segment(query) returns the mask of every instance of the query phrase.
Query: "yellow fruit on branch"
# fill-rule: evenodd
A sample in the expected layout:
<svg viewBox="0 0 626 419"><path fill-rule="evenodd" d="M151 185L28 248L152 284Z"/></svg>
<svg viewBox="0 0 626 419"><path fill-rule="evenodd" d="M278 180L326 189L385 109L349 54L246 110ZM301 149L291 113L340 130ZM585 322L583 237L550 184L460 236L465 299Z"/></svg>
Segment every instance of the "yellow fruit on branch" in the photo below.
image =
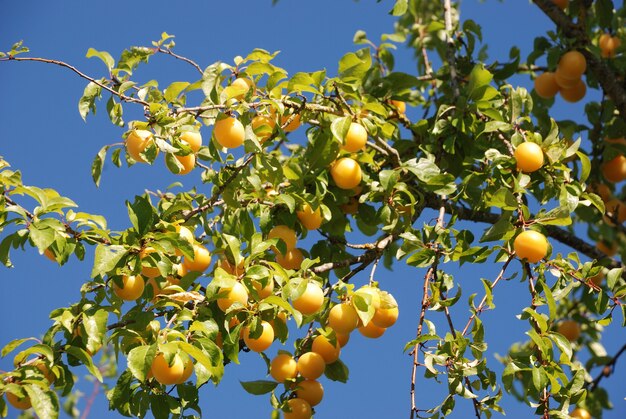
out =
<svg viewBox="0 0 626 419"><path fill-rule="evenodd" d="M342 189L352 189L358 186L362 179L362 171L359 163L352 159L347 157L339 159L332 164L330 171L331 176L338 187Z"/></svg>
<svg viewBox="0 0 626 419"><path fill-rule="evenodd" d="M587 65L586 60L583 54L578 51L572 50L562 55L560 59L558 64L557 71L563 78L571 80L578 79L585 73Z"/></svg>
<svg viewBox="0 0 626 419"><path fill-rule="evenodd" d="M567 88L563 87L560 89L560 93L563 99L568 102L573 103L577 102L584 98L586 94L586 90L587 88L585 82L580 79L578 79L572 86Z"/></svg>
<svg viewBox="0 0 626 419"><path fill-rule="evenodd" d="M213 134L217 142L224 148L235 148L241 146L245 139L245 129L242 123L234 117L228 116L220 116L216 121L213 130Z"/></svg>
<svg viewBox="0 0 626 419"><path fill-rule="evenodd" d="M323 357L319 354L315 352L306 352L300 356L297 362L297 369L301 376L307 379L313 380L318 378L322 376L325 370L326 363Z"/></svg>
<svg viewBox="0 0 626 419"><path fill-rule="evenodd" d="M264 299L272 295L273 294L274 286L274 281L271 277L267 280L267 284L264 286L258 281L254 281L252 284L258 295L260 299Z"/></svg>
<svg viewBox="0 0 626 419"><path fill-rule="evenodd" d="M619 155L606 162L601 166L601 170L604 177L609 181L613 183L618 183L626 179L626 157Z"/></svg>
<svg viewBox="0 0 626 419"><path fill-rule="evenodd" d="M194 258L189 258L185 257L183 260L183 264L185 268L189 271L198 272L204 272L210 266L211 260L211 255L208 249L201 245L195 244L193 245L194 251Z"/></svg>
<svg viewBox="0 0 626 419"><path fill-rule="evenodd" d="M339 359L341 348L337 342L334 346L329 339L322 335L319 335L314 338L311 349L313 353L314 352L320 355L324 360L326 364L333 363Z"/></svg>
<svg viewBox="0 0 626 419"><path fill-rule="evenodd" d="M284 255L279 252L276 256L276 262L286 269L299 270L304 259L304 256L301 250L297 248L293 248L295 249L288 250Z"/></svg>
<svg viewBox="0 0 626 419"><path fill-rule="evenodd" d="M323 222L323 218L321 212L321 208L318 206L314 211L308 203L304 203L301 207L301 209L296 212L297 217L304 227L308 230L315 230L319 228Z"/></svg>
<svg viewBox="0 0 626 419"><path fill-rule="evenodd" d="M557 328L557 332L562 335L570 341L573 342L578 340L581 334L581 330L580 326L577 321L571 320L564 320L559 323Z"/></svg>
<svg viewBox="0 0 626 419"><path fill-rule="evenodd" d="M332 307L328 315L328 325L334 330L340 333L348 334L358 327L359 321L359 317L356 310L351 303L341 303Z"/></svg>
<svg viewBox="0 0 626 419"><path fill-rule="evenodd" d="M252 130L259 140L262 143L271 137L274 131L276 124L276 120L268 116L258 115L253 118L251 122Z"/></svg>
<svg viewBox="0 0 626 419"><path fill-rule="evenodd" d="M621 42L620 38L616 36L612 36L607 33L605 33L600 36L599 41L599 46L601 50L601 56L604 58L611 58L615 57L617 49L621 46Z"/></svg>
<svg viewBox="0 0 626 419"><path fill-rule="evenodd" d="M306 286L305 291L299 296L292 301L293 307L305 315L315 314L322 306L324 301L324 293L320 286L317 282L309 281Z"/></svg>
<svg viewBox="0 0 626 419"><path fill-rule="evenodd" d="M375 339L380 337L385 333L386 329L381 327L376 326L371 320L367 325L362 326L358 328L359 332L365 337Z"/></svg>
<svg viewBox="0 0 626 419"><path fill-rule="evenodd" d="M181 357L177 353L172 359L170 364L163 353L158 353L154 359L151 368L152 373L155 379L160 383L164 385L168 385L177 384L181 379L185 370L185 365Z"/></svg>
<svg viewBox="0 0 626 419"><path fill-rule="evenodd" d="M534 88L537 95L545 99L549 99L554 97L559 91L559 86L556 81L555 74L552 72L545 72L535 78L534 83Z"/></svg>
<svg viewBox="0 0 626 419"><path fill-rule="evenodd" d="M255 352L262 352L268 349L271 345L274 339L274 331L271 325L267 321L262 321L261 324L262 331L260 336L255 338L250 336L250 331L249 327L243 327L243 339L247 347L251 350Z"/></svg>
<svg viewBox="0 0 626 419"><path fill-rule="evenodd" d="M394 297L390 294L386 292L380 292L380 306L376 309L373 317L370 323L371 323L380 328L389 328L395 324L399 316L399 310L398 305Z"/></svg>
<svg viewBox="0 0 626 419"><path fill-rule="evenodd" d="M531 142L524 142L517 146L514 153L514 158L516 159L517 167L521 171L528 173L534 172L542 167L544 162L544 157L542 149L538 144Z"/></svg>
<svg viewBox="0 0 626 419"><path fill-rule="evenodd" d="M526 230L519 234L515 239L513 244L516 255L522 260L526 259L530 263L537 263L547 255L549 244L545 236L539 232L531 230Z"/></svg>
<svg viewBox="0 0 626 419"><path fill-rule="evenodd" d="M142 261L142 266L141 273L144 277L151 278L155 278L161 275L159 270L156 266L156 262L153 258L149 257L150 254L158 252L152 247L145 247L140 251L139 256ZM142 260L148 258L147 262Z"/></svg>
<svg viewBox="0 0 626 419"><path fill-rule="evenodd" d="M401 115L405 114L406 110L406 103L402 101L398 100L393 100L393 98L390 102L391 106L395 108L398 114Z"/></svg>
<svg viewBox="0 0 626 419"><path fill-rule="evenodd" d="M116 295L123 300L128 301L133 301L138 299L143 293L145 285L144 279L140 275L130 276L122 276L123 287L119 287L113 280L113 290Z"/></svg>
<svg viewBox="0 0 626 419"><path fill-rule="evenodd" d="M238 90L243 92L233 97L240 101L242 101L251 89L254 91L254 82L250 79L246 77L238 77L230 84Z"/></svg>
<svg viewBox="0 0 626 419"><path fill-rule="evenodd" d="M176 384L182 384L188 381L192 374L193 374L194 368L194 364L192 360L189 356L181 356L183 359L184 368L180 378Z"/></svg>
<svg viewBox="0 0 626 419"><path fill-rule="evenodd" d="M300 127L301 123L301 118L300 114L295 114L295 117L292 113L287 115L283 115L281 118L281 126L285 132L289 133L294 131ZM290 121L288 124L286 123ZM284 125L287 124L286 126Z"/></svg>
<svg viewBox="0 0 626 419"><path fill-rule="evenodd" d="M195 167L196 162L196 158L195 154L189 154L184 156L174 155L175 159L179 162L182 167L182 169L176 174L181 175L185 175L191 172Z"/></svg>
<svg viewBox="0 0 626 419"><path fill-rule="evenodd" d="M311 419L312 415L312 410L310 405L306 401L299 398L294 398L287 401L285 410L283 411L284 419Z"/></svg>
<svg viewBox="0 0 626 419"><path fill-rule="evenodd" d="M270 367L270 374L277 382L282 383L288 380L292 380L296 378L298 373L298 364L292 356L287 354L281 353L276 356L271 362Z"/></svg>
<svg viewBox="0 0 626 419"><path fill-rule="evenodd" d="M180 140L188 145L193 152L193 153L197 153L200 149L202 145L202 137L199 132L189 131L185 131L180 134Z"/></svg>
<svg viewBox="0 0 626 419"><path fill-rule="evenodd" d="M352 122L341 146L342 149L351 152L356 152L363 149L367 142L367 137L368 137L366 129L361 125L355 122Z"/></svg>
<svg viewBox="0 0 626 419"><path fill-rule="evenodd" d="M153 136L151 132L146 130L132 130L127 137L125 141L125 147L128 154L134 160L141 163L145 163L147 162L140 154L145 152L148 147L154 144ZM158 147L156 152L158 155Z"/></svg>
<svg viewBox="0 0 626 419"><path fill-rule="evenodd" d="M321 383L315 380L305 380L297 384L295 393L297 398L304 400L311 406L315 406L319 404L323 398L324 392L323 387Z"/></svg>
<svg viewBox="0 0 626 419"><path fill-rule="evenodd" d="M273 227L268 234L268 239L280 239L285 243L287 251L294 249L296 246L297 241L297 237L296 232L292 229L284 225L278 225ZM275 253L280 253L276 247L272 247Z"/></svg>
<svg viewBox="0 0 626 419"><path fill-rule="evenodd" d="M574 419L592 419L592 417L590 413L585 409L581 408L576 408L575 410L570 413L570 417Z"/></svg>
<svg viewBox="0 0 626 419"><path fill-rule="evenodd" d="M249 295L247 290L245 286L239 282L236 282L232 288L226 289L221 289L219 294L224 294L225 296L217 299L217 303L220 309L225 312L235 303L239 303L245 307L248 303Z"/></svg>
<svg viewBox="0 0 626 419"><path fill-rule="evenodd" d="M32 405L30 399L27 395L21 398L11 392L7 392L6 395L7 402L15 408L19 410L24 410L29 409Z"/></svg>

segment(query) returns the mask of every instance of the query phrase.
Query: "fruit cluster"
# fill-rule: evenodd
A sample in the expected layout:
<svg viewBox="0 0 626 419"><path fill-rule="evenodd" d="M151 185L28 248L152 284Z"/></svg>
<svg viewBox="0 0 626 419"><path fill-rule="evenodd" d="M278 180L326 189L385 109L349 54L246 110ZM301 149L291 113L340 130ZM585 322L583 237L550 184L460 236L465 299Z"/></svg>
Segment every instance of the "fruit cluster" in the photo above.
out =
<svg viewBox="0 0 626 419"><path fill-rule="evenodd" d="M560 59L557 68L555 72L546 72L535 78L534 85L535 90L538 96L546 99L553 98L558 92L568 102L578 102L586 95L586 85L582 78L587 66L586 60L583 54L574 50L563 54Z"/></svg>

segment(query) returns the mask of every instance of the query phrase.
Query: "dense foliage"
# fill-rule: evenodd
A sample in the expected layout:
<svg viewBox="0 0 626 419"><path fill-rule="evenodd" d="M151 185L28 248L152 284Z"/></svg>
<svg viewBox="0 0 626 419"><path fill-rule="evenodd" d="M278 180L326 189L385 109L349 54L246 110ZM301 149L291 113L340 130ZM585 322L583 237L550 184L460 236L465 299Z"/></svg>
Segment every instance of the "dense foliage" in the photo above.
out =
<svg viewBox="0 0 626 419"><path fill-rule="evenodd" d="M201 414L198 390L207 383L219 383L229 364L239 362L240 351L257 351L266 359L271 379L242 383L248 393L269 395L276 417L307 418L324 393L317 380L323 373L329 380L348 381L348 368L338 356L353 329L375 339L392 326L401 308L373 275L377 264L405 263L425 271L417 336L408 336L405 350L413 355L412 417L443 417L453 411L458 398L471 398L476 418L499 412L503 389L528 405L535 415L566 418L575 407L596 417L612 406L601 384L622 352L608 357L599 343L602 327L616 320L626 325L624 268L616 256L626 255L622 183L626 178L626 112L624 32L625 9L610 1L533 1L556 24L554 31L536 36L533 52L526 58L513 46L509 62L487 62L479 24L458 19L459 10L448 1L396 0L392 13L398 18L395 30L375 42L359 31L353 39L358 49L341 57L335 76L322 71L290 74L272 62L276 54L258 49L230 64L221 61L204 67L174 52L173 36L166 33L150 47L130 47L116 59L108 52L89 49L87 57L100 59L106 68L104 77L92 77L63 62L31 56L21 42L0 56L0 62L37 61L63 66L89 81L77 106L83 119L95 112L104 96L107 115L123 132L123 142L103 146L92 163L93 181L99 185L104 165L146 164L181 175L201 177L205 189L146 193L128 200L128 229L111 232L105 217L78 211L74 202L55 191L22 184L21 174L0 158L0 260L9 269L11 252L31 245L59 265L94 251L95 261L79 302L51 312L52 325L40 339L26 338L7 343L1 356L14 353L15 370L0 374L0 416L32 406L38 417L57 418L62 399L67 412L73 412L73 367L83 364L96 379L115 378L116 384L107 394L111 408L126 416L189 417ZM499 377L487 363L485 332L479 314L494 307L492 289L520 266L518 278L528 284L527 306L519 317L528 322L528 342L514 345L501 359L505 372ZM458 282L446 272L446 263L501 263L500 275L484 282L484 296L470 296L468 323L454 326L449 312L467 310ZM134 77L155 53L170 55L196 68L198 78L161 87L157 80L139 84ZM567 101L583 100L587 87L602 90L602 101L586 103L587 122L557 121L549 116L557 92ZM414 394L416 372L450 392L437 407L416 406ZM414 52L419 75L393 71L397 45L407 45ZM263 353L276 340L283 342L296 336L293 352L270 359ZM522 72L535 79L535 91L511 85L509 79ZM482 235L456 225L459 219L489 224ZM450 330L437 329L428 316L435 310L448 318ZM146 118L125 122L124 110L138 106ZM351 278L371 266L370 281L356 286ZM572 248L571 254L555 254L549 245L556 240ZM312 235L318 240L310 249L299 248L297 240ZM415 121L406 117L406 106L419 108L424 115ZM290 132L306 130L306 143L291 141ZM372 242L353 244L354 226ZM427 208L439 211L437 220L420 217ZM586 226L587 240L576 236L574 227ZM585 365L577 359L580 351L588 351ZM126 359L126 370L116 371L119 359Z"/></svg>

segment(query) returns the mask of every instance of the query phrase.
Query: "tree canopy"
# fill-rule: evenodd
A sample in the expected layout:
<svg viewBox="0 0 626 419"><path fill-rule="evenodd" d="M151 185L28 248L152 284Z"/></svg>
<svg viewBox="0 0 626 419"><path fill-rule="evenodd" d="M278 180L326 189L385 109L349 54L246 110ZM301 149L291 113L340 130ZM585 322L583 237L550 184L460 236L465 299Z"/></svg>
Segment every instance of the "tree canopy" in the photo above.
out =
<svg viewBox="0 0 626 419"><path fill-rule="evenodd" d="M77 64L39 56L20 41L0 52L0 66L42 63L67 70L86 83L78 101L78 112L86 122L107 115L122 140L101 146L90 165L94 185L105 182L108 168L148 164L155 177L164 171L181 176L179 182L126 198L127 225L120 229L110 229L107 214L89 214L54 189L22 182L29 167L14 168L0 156L0 263L11 269L11 255L31 248L60 266L72 259L91 264L78 301L50 312L51 327L39 338L27 337L3 343L2 357L12 355L14 370L0 372L0 416L13 416L18 409L43 418L57 418L62 410L77 417L76 369L81 367L105 386L110 409L124 416L185 417L209 416L200 406L204 388L218 384L231 368L246 368L242 352L256 352L267 363L267 376L241 383L245 392L269 399L266 417L309 418L323 398L323 380L351 383L341 352L351 350L350 334L382 339L404 310L380 278L380 270L404 264L413 268L422 293L414 298L416 333L406 337L408 416L438 418L454 413L481 418L503 413L502 397L513 397L528 406L528 414L546 418L599 417L614 407L605 385L626 348L608 354L600 342L606 326L626 325L626 284L623 275L626 161L625 9L608 0L532 1L554 23L554 30L535 34L533 51L525 58L513 44L507 61L490 61L479 22L462 19L461 6L453 1L397 0L389 3L396 25L376 40L359 30L354 36L355 49L342 56L334 69L290 73L275 62L278 52L261 49L212 63L178 53L173 35L166 33L149 45L127 47L120 55L90 47L85 56L102 64L100 73L86 74ZM522 282L524 307L516 320L526 322L526 342L510 341L508 353L487 357L490 340L508 338L483 326L482 312L498 309L496 291L510 281ZM481 291L468 295L449 267L483 265L497 265L497 275L481 279ZM170 82L143 78L158 56L168 56L194 76ZM552 110L562 102L585 102L585 121L552 118ZM433 405L423 405L415 388L440 385L443 397ZM396 70L396 56L413 53L415 72ZM518 85L519 76L533 79L532 91ZM601 92L599 99L587 99L590 90Z"/></svg>

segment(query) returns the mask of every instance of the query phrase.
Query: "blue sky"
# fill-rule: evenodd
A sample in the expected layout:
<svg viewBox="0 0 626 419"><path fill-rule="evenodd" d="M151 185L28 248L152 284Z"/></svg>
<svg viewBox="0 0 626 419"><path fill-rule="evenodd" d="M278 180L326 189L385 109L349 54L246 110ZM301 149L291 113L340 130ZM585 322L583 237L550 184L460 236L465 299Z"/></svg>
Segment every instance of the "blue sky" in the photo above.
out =
<svg viewBox="0 0 626 419"><path fill-rule="evenodd" d="M236 2L187 1L183 2L137 1L119 3L79 1L49 2L0 2L1 27L0 50L8 50L16 40L24 40L32 55L66 61L93 76L105 75L101 61L84 57L89 47L108 51L115 57L129 45L148 45L165 31L176 36L176 52L194 59L203 67L220 60L229 62L257 47L281 52L275 62L292 73L326 68L332 76L342 55L356 49L351 40L357 29L365 30L374 42L384 33L391 33L394 19L386 14L393 2L320 0L313 2L284 0L272 8L270 0L243 0ZM127 229L128 219L124 201L146 190L163 189L180 178L168 173L160 163L152 167L142 165L118 169L107 164L100 188L96 188L90 177L91 160L103 145L121 141L122 130L109 123L103 101L97 115L83 122L77 111L77 104L86 82L65 69L37 63L0 63L0 154L22 172L26 184L53 188L76 201L82 211L106 215L111 229ZM348 385L323 380L326 396L317 409L317 418L392 418L409 416L410 357L402 352L405 343L415 336L424 270L410 269L403 263L396 263L393 273L379 267L377 280L398 299L401 314L398 323L380 340L367 340L355 333L341 356L352 372ZM18 337L38 336L49 327L48 312L78 300L80 285L88 279L91 265L74 260L60 268L30 249L13 254L14 269L0 268L0 346ZM525 58L532 45L532 38L553 27L535 6L526 1L486 2L463 1L462 19L473 19L482 25L491 58L507 59L510 46L519 45ZM269 397L247 395L238 382L265 378L264 363L258 355L251 353L243 355L241 366L229 365L223 381L217 389L206 385L201 392L205 417L270 417ZM528 324L514 318L530 300L525 284L513 279L495 290L496 311L484 313L491 368L501 370L493 354L504 354L511 343L524 340ZM142 82L157 77L161 86L180 80L196 80L194 69L165 56L156 56L136 74ZM494 279L500 266L489 264L446 268L460 282L465 297L482 289L480 278ZM427 408L437 404L445 388L418 377L418 406ZM623 368L604 383L612 388L616 409L604 417L617 418L626 408L618 382L625 377ZM559 98L552 114L557 118L582 119L582 104L567 105ZM510 418L529 417L530 410L506 395L502 403ZM610 355L622 345L623 331L612 324L604 342ZM400 47L396 54L397 71L414 72L412 52ZM90 418L114 417L101 394L91 411ZM458 399L455 418L470 417L471 402ZM454 319L457 325L463 323L469 314L459 305ZM199 171L183 179L186 187L199 183ZM77 387L89 395L91 384L81 377ZM514 78L514 82L531 88L528 76ZM485 225L460 224L480 234ZM355 278L357 285L367 282L367 270ZM0 369L10 369L11 359L0 359ZM438 325L444 326L440 314L430 314ZM435 215L426 212L421 221L429 222ZM280 346L276 344L269 352L271 357ZM417 116L417 110L409 108L409 116ZM568 251L557 246L554 251ZM132 119L130 108L126 120Z"/></svg>

